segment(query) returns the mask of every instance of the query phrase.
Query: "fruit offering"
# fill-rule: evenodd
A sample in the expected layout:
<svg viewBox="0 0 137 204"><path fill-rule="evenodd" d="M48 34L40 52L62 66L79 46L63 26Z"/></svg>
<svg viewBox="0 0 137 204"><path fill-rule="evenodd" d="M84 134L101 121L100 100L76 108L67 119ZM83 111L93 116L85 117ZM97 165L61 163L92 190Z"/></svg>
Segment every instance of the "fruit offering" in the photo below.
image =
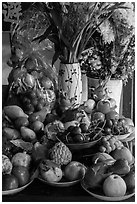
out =
<svg viewBox="0 0 137 204"><path fill-rule="evenodd" d="M46 181L50 183L54 182L58 183L59 182L70 182L79 180L83 178L85 174L86 170L86 167L81 163L77 161L72 161L62 167L62 164L61 166L57 164L51 160L42 160L39 167L39 178L41 178Z"/></svg>
<svg viewBox="0 0 137 204"><path fill-rule="evenodd" d="M50 106L50 108L52 108L55 102L56 97L55 94L55 85L52 80L45 73L44 69L36 67L38 66L38 65L34 59L28 58L24 60L23 60L21 64L22 65L18 64L17 63L16 68L13 69L9 75L9 88L10 86L9 98L13 98L16 97L24 111L28 114L42 110L44 106ZM32 63L31 61L33 61L34 66L30 68L30 67Z"/></svg>
<svg viewBox="0 0 137 204"><path fill-rule="evenodd" d="M87 168L85 175L83 179L84 184L90 191L103 196L114 197L121 197L126 195L127 194L134 192L135 188L135 175L134 166L130 165L127 160L120 157L120 159L109 158L107 153L101 153L101 156L99 152L97 154L93 156L93 163L88 167ZM94 159L98 158L101 159L96 162L98 163L94 163Z"/></svg>
<svg viewBox="0 0 137 204"><path fill-rule="evenodd" d="M71 121L70 124L67 129L63 132L58 134L59 139L63 141L64 143L69 144L69 143L71 144L86 143L97 140L97 139L101 138L104 124L104 122L100 121L91 121L89 127L85 122L77 123L72 123L74 122L73 120L71 124Z"/></svg>
<svg viewBox="0 0 137 204"><path fill-rule="evenodd" d="M11 160L6 156L4 155L2 155L2 190L8 190L17 189L17 188L25 185L28 183L29 183L31 175L30 170L30 155L29 155L25 153L21 153L21 152L14 155Z"/></svg>

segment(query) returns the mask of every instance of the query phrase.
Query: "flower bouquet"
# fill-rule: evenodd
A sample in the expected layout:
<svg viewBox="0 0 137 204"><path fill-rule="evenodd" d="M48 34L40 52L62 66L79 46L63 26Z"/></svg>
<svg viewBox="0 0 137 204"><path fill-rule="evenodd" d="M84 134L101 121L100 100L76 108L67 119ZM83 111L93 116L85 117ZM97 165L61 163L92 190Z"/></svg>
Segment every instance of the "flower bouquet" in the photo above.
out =
<svg viewBox="0 0 137 204"><path fill-rule="evenodd" d="M95 44L94 36L99 29L101 25L105 23L113 14L115 10L127 8L123 3L113 3L113 4L94 2L86 2L82 3L82 2L78 3L72 2L62 3L56 2L49 3L42 3L45 11L45 15L48 15L50 23L50 25L44 34L32 40L36 40L40 41L46 38L50 39L54 44L55 49L55 53L53 57L52 64L59 58L61 62L61 64L65 64L59 71L59 86L59 90L61 97L63 101L61 99L61 104L66 106L66 104L71 107L73 105L80 104L81 100L82 91L81 76L81 72L80 68L73 67L73 63L78 63L79 67L79 60L83 52L89 47ZM69 67L65 65L69 63Z"/></svg>
<svg viewBox="0 0 137 204"><path fill-rule="evenodd" d="M117 79L122 79L126 85L127 79L132 77L135 66L135 49L134 51L135 45L135 16L134 7L133 3L124 3L125 8L119 8L114 11L113 14L100 25L92 37L94 40L94 44L88 45L88 49L83 52L79 61L81 65L81 69L85 70L88 76L95 78L106 79L107 77ZM111 3L108 4L111 5Z"/></svg>

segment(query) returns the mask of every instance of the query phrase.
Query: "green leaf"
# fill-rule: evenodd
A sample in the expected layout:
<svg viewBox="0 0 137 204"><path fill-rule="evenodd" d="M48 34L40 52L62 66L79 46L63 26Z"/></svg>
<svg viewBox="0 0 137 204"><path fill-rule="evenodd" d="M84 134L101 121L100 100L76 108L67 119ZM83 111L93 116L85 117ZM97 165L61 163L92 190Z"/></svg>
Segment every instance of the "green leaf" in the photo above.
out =
<svg viewBox="0 0 137 204"><path fill-rule="evenodd" d="M47 38L50 33L51 33L52 29L52 25L50 25L44 33L44 34L41 35L33 39L32 42L35 41L39 40L39 43Z"/></svg>
<svg viewBox="0 0 137 204"><path fill-rule="evenodd" d="M52 66L53 66L55 62L56 62L60 55L60 51L58 50L56 50L54 56L53 54L52 62Z"/></svg>
<svg viewBox="0 0 137 204"><path fill-rule="evenodd" d="M20 148L27 152L31 152L33 147L33 144L29 142L26 142L21 139L17 139L15 140L11 140L9 141L17 147L21 147Z"/></svg>

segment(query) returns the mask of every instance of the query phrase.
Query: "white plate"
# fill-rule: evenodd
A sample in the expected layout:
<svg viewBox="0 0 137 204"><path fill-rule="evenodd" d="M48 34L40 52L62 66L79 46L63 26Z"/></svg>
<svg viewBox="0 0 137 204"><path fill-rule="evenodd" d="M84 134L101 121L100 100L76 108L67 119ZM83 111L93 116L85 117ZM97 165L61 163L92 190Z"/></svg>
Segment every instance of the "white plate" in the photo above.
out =
<svg viewBox="0 0 137 204"><path fill-rule="evenodd" d="M81 185L83 189L91 195L97 198L98 199L106 201L111 201L115 202L116 201L120 201L128 199L134 195L136 193L134 192L129 194L128 192L125 196L115 197L110 197L103 195L102 196L100 192L100 194L93 193L91 190L90 191L84 183L84 180L82 180Z"/></svg>
<svg viewBox="0 0 137 204"><path fill-rule="evenodd" d="M11 195L21 192L23 190L33 182L33 180L30 181L30 182L23 186L16 189L9 190L3 191L2 190L2 195Z"/></svg>
<svg viewBox="0 0 137 204"><path fill-rule="evenodd" d="M121 135L116 135L119 140L123 140L130 136L135 130L135 127L134 126L130 126L129 131L127 134Z"/></svg>
<svg viewBox="0 0 137 204"><path fill-rule="evenodd" d="M52 186L59 187L67 187L72 186L80 182L81 180L81 179L73 181L65 181L53 182L49 182L39 177L38 178L39 180L43 182Z"/></svg>

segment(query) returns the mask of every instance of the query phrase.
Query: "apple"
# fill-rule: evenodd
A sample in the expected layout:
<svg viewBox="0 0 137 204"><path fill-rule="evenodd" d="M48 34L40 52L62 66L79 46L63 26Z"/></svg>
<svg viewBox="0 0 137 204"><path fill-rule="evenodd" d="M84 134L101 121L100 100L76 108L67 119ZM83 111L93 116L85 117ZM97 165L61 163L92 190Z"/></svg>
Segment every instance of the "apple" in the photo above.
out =
<svg viewBox="0 0 137 204"><path fill-rule="evenodd" d="M12 174L18 179L19 186L22 186L26 185L29 181L30 176L29 172L27 168L23 166L14 166L12 170Z"/></svg>
<svg viewBox="0 0 137 204"><path fill-rule="evenodd" d="M108 100L110 104L110 108L112 108L112 109L116 107L116 100L113 98L109 98Z"/></svg>
<svg viewBox="0 0 137 204"><path fill-rule="evenodd" d="M84 104L84 109L86 113L92 113L92 111L94 108L96 104L96 102L92 99L88 99Z"/></svg>
<svg viewBox="0 0 137 204"><path fill-rule="evenodd" d="M105 114L109 112L110 110L110 104L109 100L100 100L97 104L97 108L96 106L97 111L101 112Z"/></svg>
<svg viewBox="0 0 137 204"><path fill-rule="evenodd" d="M104 114L101 112L94 112L92 116L92 119L93 121L96 120L104 121L105 119L105 114Z"/></svg>
<svg viewBox="0 0 137 204"><path fill-rule="evenodd" d="M86 172L85 166L79 162L75 161L71 161L65 168L64 171L64 175L67 180L72 181L80 179L85 175L85 170Z"/></svg>
<svg viewBox="0 0 137 204"><path fill-rule="evenodd" d="M43 77L41 83L42 83L42 87L43 85L45 89L50 89L52 87L52 83L51 79L50 79L47 77Z"/></svg>
<svg viewBox="0 0 137 204"><path fill-rule="evenodd" d="M119 119L119 115L115 110L111 110L113 111L108 111L110 112L106 113L105 117L106 115L106 120L111 120L109 119L114 120L118 120Z"/></svg>
<svg viewBox="0 0 137 204"><path fill-rule="evenodd" d="M125 181L124 182L123 178L116 174L111 174L113 175L108 176L105 180L103 184L103 191L106 196L113 197L117 197L124 196L126 192L126 188L127 189Z"/></svg>
<svg viewBox="0 0 137 204"><path fill-rule="evenodd" d="M18 188L18 180L14 175L10 174L4 174L6 175L2 176L2 190L6 191L4 190L10 190Z"/></svg>
<svg viewBox="0 0 137 204"><path fill-rule="evenodd" d="M111 156L115 159L117 160L120 159L124 159L128 161L128 164L131 164L133 160L133 156L131 152L127 147L123 146L123 147L115 149L115 150L111 152Z"/></svg>

